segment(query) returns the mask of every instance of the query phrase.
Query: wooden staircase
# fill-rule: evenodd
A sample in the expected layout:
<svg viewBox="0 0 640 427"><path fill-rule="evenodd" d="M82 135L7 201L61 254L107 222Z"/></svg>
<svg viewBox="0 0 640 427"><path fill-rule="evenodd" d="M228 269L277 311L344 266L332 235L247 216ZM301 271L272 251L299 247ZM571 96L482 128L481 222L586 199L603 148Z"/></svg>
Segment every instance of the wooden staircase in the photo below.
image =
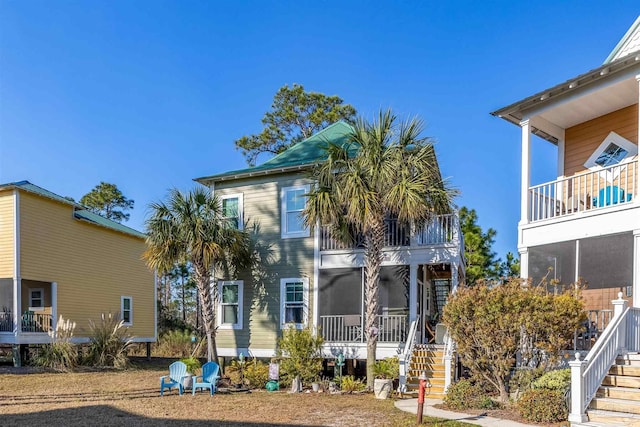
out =
<svg viewBox="0 0 640 427"><path fill-rule="evenodd" d="M581 425L592 426L640 426L640 354L634 353L618 357L605 378L595 397L591 402L587 411L589 422Z"/></svg>
<svg viewBox="0 0 640 427"><path fill-rule="evenodd" d="M407 393L417 393L419 385L419 376L424 372L426 373L428 384L426 392L426 397L440 397L444 395L445 373L444 358L445 346L432 344L416 344L413 349L412 356L409 366L407 378Z"/></svg>

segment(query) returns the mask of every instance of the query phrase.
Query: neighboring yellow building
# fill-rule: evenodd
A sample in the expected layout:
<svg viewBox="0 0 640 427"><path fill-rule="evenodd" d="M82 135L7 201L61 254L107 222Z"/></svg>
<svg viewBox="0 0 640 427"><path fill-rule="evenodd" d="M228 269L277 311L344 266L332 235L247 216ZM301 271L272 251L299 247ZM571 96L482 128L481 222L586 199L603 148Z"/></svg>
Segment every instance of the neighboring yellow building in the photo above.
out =
<svg viewBox="0 0 640 427"><path fill-rule="evenodd" d="M48 332L55 328L59 316L76 322L75 339L79 342L88 341L90 320L99 321L102 313L112 313L122 316L136 342L155 342L157 337L156 320L156 298L153 272L148 269L142 257L145 247L145 237L142 233L88 211L83 206L30 183L24 181L0 185L0 344L24 345L50 342Z"/></svg>

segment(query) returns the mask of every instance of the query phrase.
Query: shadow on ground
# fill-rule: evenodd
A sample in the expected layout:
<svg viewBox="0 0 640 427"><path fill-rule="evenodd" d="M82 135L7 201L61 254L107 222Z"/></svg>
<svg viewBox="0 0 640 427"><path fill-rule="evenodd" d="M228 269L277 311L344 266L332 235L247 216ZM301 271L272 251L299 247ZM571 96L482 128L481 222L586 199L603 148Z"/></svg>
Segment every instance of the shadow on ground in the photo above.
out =
<svg viewBox="0 0 640 427"><path fill-rule="evenodd" d="M27 414L5 414L1 416L3 426L38 426L51 425L66 426L95 426L99 425L120 426L218 426L241 427L276 427L284 424L276 424L249 422L244 422L213 420L209 421L199 420L180 420L171 418L169 413L166 418L150 418L131 413L106 405L95 405L75 408L69 408L35 412Z"/></svg>

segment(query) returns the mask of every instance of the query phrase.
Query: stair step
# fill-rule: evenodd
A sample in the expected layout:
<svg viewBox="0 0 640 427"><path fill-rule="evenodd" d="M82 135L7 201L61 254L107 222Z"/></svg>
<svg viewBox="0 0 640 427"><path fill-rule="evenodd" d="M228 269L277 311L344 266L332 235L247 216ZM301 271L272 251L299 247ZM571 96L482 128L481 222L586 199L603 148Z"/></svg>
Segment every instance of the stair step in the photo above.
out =
<svg viewBox="0 0 640 427"><path fill-rule="evenodd" d="M597 427L602 427L611 426L611 427L636 425L634 423L640 423L640 415L618 412L613 411L595 410L591 410L586 411L590 422L581 425Z"/></svg>
<svg viewBox="0 0 640 427"><path fill-rule="evenodd" d="M640 415L640 404L638 401L622 399L602 398L594 398L591 402L589 407L593 409L611 411L627 413L632 414L636 414Z"/></svg>
<svg viewBox="0 0 640 427"><path fill-rule="evenodd" d="M427 371L426 373L426 377L429 378L444 378L445 376L445 372L443 371ZM410 369L409 372L409 376L412 377L418 377L425 371L421 370L416 370Z"/></svg>
<svg viewBox="0 0 640 427"><path fill-rule="evenodd" d="M603 379L602 385L607 386L612 386L632 388L640 388L640 377L621 376L615 375L608 375Z"/></svg>
<svg viewBox="0 0 640 427"><path fill-rule="evenodd" d="M640 365L615 365L610 368L609 373L613 375L620 375L640 377Z"/></svg>
<svg viewBox="0 0 640 427"><path fill-rule="evenodd" d="M631 400L640 402L640 389L634 388L617 387L613 387L602 386L598 390L595 397L604 398L609 398Z"/></svg>
<svg viewBox="0 0 640 427"><path fill-rule="evenodd" d="M628 365L636 365L640 364L640 353L629 353L624 355L616 357L616 362L617 364Z"/></svg>

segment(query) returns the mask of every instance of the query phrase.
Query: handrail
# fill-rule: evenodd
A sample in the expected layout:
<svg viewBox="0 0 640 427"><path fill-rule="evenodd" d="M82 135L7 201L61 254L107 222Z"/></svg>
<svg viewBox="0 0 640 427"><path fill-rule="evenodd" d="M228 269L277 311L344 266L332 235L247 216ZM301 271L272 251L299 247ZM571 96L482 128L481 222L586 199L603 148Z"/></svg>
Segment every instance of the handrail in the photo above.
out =
<svg viewBox="0 0 640 427"><path fill-rule="evenodd" d="M546 182L529 187L530 190L534 188L552 184L559 182L566 181L595 173L593 170L585 170L585 171L571 175L572 176L567 176ZM624 160L614 165L610 166L606 169L602 169L601 171L595 171L598 172L605 171L610 168L626 166L626 165L634 163L638 161L638 158L635 156Z"/></svg>
<svg viewBox="0 0 640 427"><path fill-rule="evenodd" d="M626 308L627 301L622 298L622 293L620 292L617 299L612 302L614 309L614 316L585 358L581 361L579 352L575 352L575 360L568 362L571 369L571 405L568 420L573 423L581 423L587 421L586 410L618 355L622 352L640 350L640 308Z"/></svg>
<svg viewBox="0 0 640 427"><path fill-rule="evenodd" d="M584 359L586 365L582 375L585 385L582 409L585 410L595 395L603 380L617 356L619 348L619 337L618 330L621 324L626 321L626 316L630 309L627 309L622 315L616 318L610 323Z"/></svg>
<svg viewBox="0 0 640 427"><path fill-rule="evenodd" d="M413 348L415 344L415 341L417 333L418 319L416 319L411 322L404 348L400 358L399 377L399 382L398 391L402 393L406 391L407 376L408 368L410 364L413 352Z"/></svg>

